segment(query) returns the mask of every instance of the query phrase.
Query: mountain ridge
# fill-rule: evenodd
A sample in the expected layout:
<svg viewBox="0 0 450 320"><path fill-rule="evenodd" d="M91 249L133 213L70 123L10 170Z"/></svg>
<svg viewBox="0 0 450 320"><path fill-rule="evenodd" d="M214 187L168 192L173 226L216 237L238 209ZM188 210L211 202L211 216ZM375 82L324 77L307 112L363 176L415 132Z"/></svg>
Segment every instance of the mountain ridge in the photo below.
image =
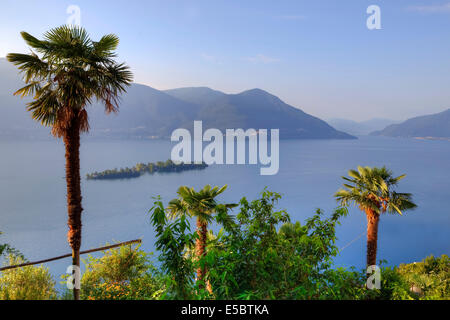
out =
<svg viewBox="0 0 450 320"><path fill-rule="evenodd" d="M161 91L146 85L133 83L121 98L120 113L105 117L103 109L97 102L87 107L91 124L91 136L105 138L153 139L170 137L171 133L178 128L185 128L192 131L194 120L202 120L204 129L215 128L221 130L237 128L248 129L280 129L280 139L355 139L351 135L334 129L324 121L285 103L277 97L261 89L253 89L234 94L228 94L206 87L196 87L180 88ZM19 136L26 131L28 136L34 133L38 136L49 135L49 129L38 128L39 124L35 123L25 109L25 105L29 98L21 99L12 95L23 83L18 75L18 71L4 59L0 59L0 105L3 115L0 119L0 136Z"/></svg>
<svg viewBox="0 0 450 320"><path fill-rule="evenodd" d="M420 116L409 119L401 123L388 126L382 130L373 132L370 135L379 136L401 137L418 138L450 138L450 108L439 113Z"/></svg>

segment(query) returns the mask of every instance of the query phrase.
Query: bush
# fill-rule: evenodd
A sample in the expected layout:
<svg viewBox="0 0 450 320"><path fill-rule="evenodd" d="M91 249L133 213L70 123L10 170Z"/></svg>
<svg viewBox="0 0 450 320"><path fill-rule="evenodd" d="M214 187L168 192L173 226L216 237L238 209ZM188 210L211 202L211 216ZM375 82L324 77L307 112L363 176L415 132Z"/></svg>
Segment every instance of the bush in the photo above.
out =
<svg viewBox="0 0 450 320"><path fill-rule="evenodd" d="M193 283L194 275L195 263L192 255L187 254L192 247L197 236L196 232L192 233L188 219L183 215L171 221L167 218L165 208L159 198L156 198L154 205L150 210L152 224L156 231L156 247L160 252L159 261L161 261L161 269L166 274L165 279L165 285L167 289L161 297L163 299L196 299L198 290L194 289Z"/></svg>
<svg viewBox="0 0 450 320"><path fill-rule="evenodd" d="M223 227L217 236L210 234L207 243L207 256L198 259L192 255L192 248L196 234L191 232L189 223L183 216L168 222L162 202L158 200L151 210L153 223L157 234L157 249L161 251L160 259L162 264L163 271L167 273L168 283L168 294L163 298L183 299L318 299L323 297L322 291L326 291L328 282L326 271L331 269L332 258L337 254L335 228L340 218L348 213L346 209L338 208L330 218L324 218L320 210L302 226L299 222L294 224L290 223L290 216L283 210L277 210L276 206L281 195L265 190L260 198L249 203L244 197L240 202L240 212L235 219L228 214L226 209L218 205L217 209L216 222ZM194 282L194 270L197 265L206 266L208 271L206 281L211 284L213 295L209 295L199 284Z"/></svg>
<svg viewBox="0 0 450 320"><path fill-rule="evenodd" d="M276 206L281 195L265 190L260 198L249 203L244 197L240 202L240 211L234 224L224 224L224 229L216 241L210 245L206 259L210 279L216 299L321 299L323 290L327 288L327 272L331 267L333 258L337 253L335 228L340 218L348 213L344 208L337 209L331 217L325 218L319 209L303 226L299 221L292 225L288 213L283 210L277 210Z"/></svg>
<svg viewBox="0 0 450 320"><path fill-rule="evenodd" d="M429 300L427 299L438 300L444 299L449 301L450 297L450 259L447 255L443 255L440 257L429 256L420 262L408 264L401 264L397 269L398 274L407 285L415 298L420 299Z"/></svg>
<svg viewBox="0 0 450 320"><path fill-rule="evenodd" d="M397 267L381 267L381 278L380 289L369 290L365 290L365 294L364 299L379 300L413 300L414 296L412 295L407 282L406 282L398 272Z"/></svg>
<svg viewBox="0 0 450 320"><path fill-rule="evenodd" d="M426 258L421 262L417 263L403 264L397 267L381 267L381 288L373 290L365 289L366 277L364 271L359 272L342 269L331 270L327 271L327 276L330 282L326 295L326 299L352 299L393 300L446 300L450 299L450 260L447 255L442 255L439 259L432 256Z"/></svg>
<svg viewBox="0 0 450 320"><path fill-rule="evenodd" d="M363 272L358 272L353 268L349 269L343 268L339 268L335 269L325 270L324 277L327 280L321 289L320 299L335 300L362 300L367 299L368 290L365 288L366 276Z"/></svg>
<svg viewBox="0 0 450 320"><path fill-rule="evenodd" d="M138 247L134 248L130 246L122 246L122 247L105 251L103 256L99 258L95 258L90 255L84 262L86 266L86 271L83 275L81 281L81 295L82 299L93 300L148 300L158 298L162 287L160 277L155 268L150 261L149 256Z"/></svg>
<svg viewBox="0 0 450 320"><path fill-rule="evenodd" d="M40 266L27 266L25 267L3 271L0 275L0 300L49 300L56 299L55 281L52 278L47 268ZM10 255L7 260L7 265L15 265L24 263L24 258Z"/></svg>

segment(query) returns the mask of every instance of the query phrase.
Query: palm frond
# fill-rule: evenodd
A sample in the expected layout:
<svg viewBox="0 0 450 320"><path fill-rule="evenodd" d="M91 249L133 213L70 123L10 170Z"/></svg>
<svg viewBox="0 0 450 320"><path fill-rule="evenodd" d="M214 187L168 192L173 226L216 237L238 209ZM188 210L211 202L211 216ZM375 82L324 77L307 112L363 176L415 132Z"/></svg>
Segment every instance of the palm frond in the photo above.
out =
<svg viewBox="0 0 450 320"><path fill-rule="evenodd" d="M24 79L27 85L17 90L15 94L23 96L33 96L34 100L28 104L28 110L32 113L32 117L44 125L54 126L52 132L57 136L62 136L68 123L60 123L65 121L70 122L76 116L82 132L89 129L88 115L85 108L95 100L103 103L107 112L116 112L119 106L120 96L133 81L133 76L128 67L124 64L117 63L113 60L119 40L116 35L105 35L97 42L92 41L84 28L64 25L50 30L44 34L43 41L25 32L20 33L24 40L35 51L30 54L11 53L7 57L24 75Z"/></svg>
<svg viewBox="0 0 450 320"><path fill-rule="evenodd" d="M112 57L116 55L111 55L112 51L116 50L119 44L119 39L116 35L112 34L110 34L102 37L98 42L94 42L93 44L94 50L94 54L98 57L105 57L103 56Z"/></svg>
<svg viewBox="0 0 450 320"><path fill-rule="evenodd" d="M347 206L352 203L365 211L366 210L379 214L385 212L403 214L404 210L414 209L417 206L413 203L411 194L405 193L398 193L393 189L405 175L394 178L392 172L385 167L380 168L374 167L375 168L358 166L357 170L350 170L348 173L351 178L342 177L345 182L343 185L346 189L340 189L335 193L335 197L341 206Z"/></svg>

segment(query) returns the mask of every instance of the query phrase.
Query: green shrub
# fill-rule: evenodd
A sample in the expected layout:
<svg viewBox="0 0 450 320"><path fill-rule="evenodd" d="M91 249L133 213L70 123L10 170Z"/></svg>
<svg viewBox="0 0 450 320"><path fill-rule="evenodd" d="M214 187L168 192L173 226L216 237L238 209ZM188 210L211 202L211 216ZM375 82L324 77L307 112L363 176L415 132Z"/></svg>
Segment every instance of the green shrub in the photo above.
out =
<svg viewBox="0 0 450 320"><path fill-rule="evenodd" d="M2 271L0 274L0 300L49 300L56 299L55 281L52 278L47 268L40 266L27 266L25 267ZM10 255L7 260L7 265L15 265L24 263L23 258Z"/></svg>
<svg viewBox="0 0 450 320"><path fill-rule="evenodd" d="M206 259L208 266L209 276L214 292L215 297L219 299L320 299L323 291L327 284L326 271L330 269L332 264L332 259L337 253L335 228L340 218L348 213L346 209L338 208L330 218L323 217L323 213L319 210L302 225L299 221L294 224L290 223L290 218L287 212L276 208L281 195L265 190L259 199L249 202L244 197L240 202L240 211L236 218L236 224L224 224L224 229L216 241L210 245Z"/></svg>
<svg viewBox="0 0 450 320"><path fill-rule="evenodd" d="M192 255L188 254L194 243L197 236L197 232L191 233L190 225L185 215L179 216L171 222L167 217L165 208L159 198L156 198L154 205L150 210L151 218L151 222L155 229L157 241L155 245L160 254L159 259L161 262L161 269L166 274L165 279L165 285L167 289L161 297L163 299L196 299L198 290L194 289L194 268L195 263Z"/></svg>
<svg viewBox="0 0 450 320"><path fill-rule="evenodd" d="M299 222L291 223L287 211L276 209L280 194L265 190L259 199L250 202L244 197L240 202L239 212L236 217L230 216L225 209L217 208L216 223L223 228L216 234L209 231L207 239L206 256L199 259L194 255L194 244L197 234L192 232L189 221L182 217L172 220L167 219L166 210L159 198L151 210L152 223L156 230L157 248L161 253L162 270L165 274L167 291L160 297L168 299L279 299L387 300L440 299L449 299L449 258L445 255L440 258L428 257L423 262L395 267L381 267L381 288L372 290L366 288L367 275L364 270L333 268L333 258L339 253L336 244L336 228L347 213L346 208L339 208L328 218L319 210L303 224ZM195 280L195 267L204 266L208 270L205 281L211 285L213 295L202 289Z"/></svg>
<svg viewBox="0 0 450 320"><path fill-rule="evenodd" d="M86 266L86 270L81 279L81 294L83 299L94 300L145 300L154 299L159 296L162 287L160 277L151 262L148 254L139 249L139 247L133 248L130 246L122 246L122 247L105 251L103 256L99 258L95 258L90 255L84 262Z"/></svg>
<svg viewBox="0 0 450 320"><path fill-rule="evenodd" d="M384 300L413 300L414 298L407 283L402 276L398 273L398 269L395 267L381 267L381 288L378 290L367 290L367 299Z"/></svg>
<svg viewBox="0 0 450 320"><path fill-rule="evenodd" d="M369 290L365 288L366 277L363 271L359 272L342 269L332 270L327 271L327 277L330 281L326 298L331 299L361 299L384 300L446 300L450 299L450 259L445 254L439 258L431 256L418 263L402 264L397 267L381 267L381 289Z"/></svg>
<svg viewBox="0 0 450 320"><path fill-rule="evenodd" d="M348 213L346 209L338 208L331 217L325 218L320 210L303 225L299 223L291 224L287 211L275 209L281 195L265 190L260 198L249 203L244 197L240 202L240 211L235 219L229 215L226 210L219 205L217 209L216 222L224 228L216 235L209 234L207 245L207 255L199 259L191 254L195 236L191 231L189 223L186 219L180 218L171 221L167 220L166 213L161 201L157 201L151 211L153 224L157 232L157 248L161 253L162 268L167 274L169 293L165 298L186 299L320 299L327 284L326 271L331 268L332 258L337 254L335 228L340 218ZM208 271L206 281L210 282L213 292L212 296L194 281L194 268L199 265L205 265Z"/></svg>
<svg viewBox="0 0 450 320"><path fill-rule="evenodd" d="M450 259L447 255L443 255L439 257L430 256L418 263L402 264L397 268L397 271L400 276L407 285L409 289L417 299L422 299L426 300L430 299L434 300L441 299L450 300Z"/></svg>
<svg viewBox="0 0 450 320"><path fill-rule="evenodd" d="M356 271L354 268L349 269L343 268L338 268L334 269L329 269L324 272L324 279L326 279L320 291L320 299L335 300L360 300L367 299L367 289L365 288L366 278L365 273Z"/></svg>

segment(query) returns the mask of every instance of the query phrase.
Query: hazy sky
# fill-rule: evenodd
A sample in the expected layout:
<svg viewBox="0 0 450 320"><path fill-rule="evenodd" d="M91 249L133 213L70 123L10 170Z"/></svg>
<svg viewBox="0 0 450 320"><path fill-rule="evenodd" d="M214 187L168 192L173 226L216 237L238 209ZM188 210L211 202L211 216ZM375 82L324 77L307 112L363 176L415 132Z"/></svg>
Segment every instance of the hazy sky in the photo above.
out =
<svg viewBox="0 0 450 320"><path fill-rule="evenodd" d="M116 33L120 38L119 58L131 66L135 74L135 80L158 89L192 86L206 86L229 93L235 93L256 87L269 91L288 103L316 116L326 119L336 117L364 120L374 117L398 119L441 111L450 107L450 0L406 0L286 1L213 0L201 1L129 1L99 0L91 1L0 0L0 57L9 52L23 52L27 50L18 33L23 30L38 36L50 28L66 23L68 5L78 5L81 10L81 23L91 34L94 39L106 33ZM377 4L381 9L381 30L369 30L366 25L368 5Z"/></svg>

